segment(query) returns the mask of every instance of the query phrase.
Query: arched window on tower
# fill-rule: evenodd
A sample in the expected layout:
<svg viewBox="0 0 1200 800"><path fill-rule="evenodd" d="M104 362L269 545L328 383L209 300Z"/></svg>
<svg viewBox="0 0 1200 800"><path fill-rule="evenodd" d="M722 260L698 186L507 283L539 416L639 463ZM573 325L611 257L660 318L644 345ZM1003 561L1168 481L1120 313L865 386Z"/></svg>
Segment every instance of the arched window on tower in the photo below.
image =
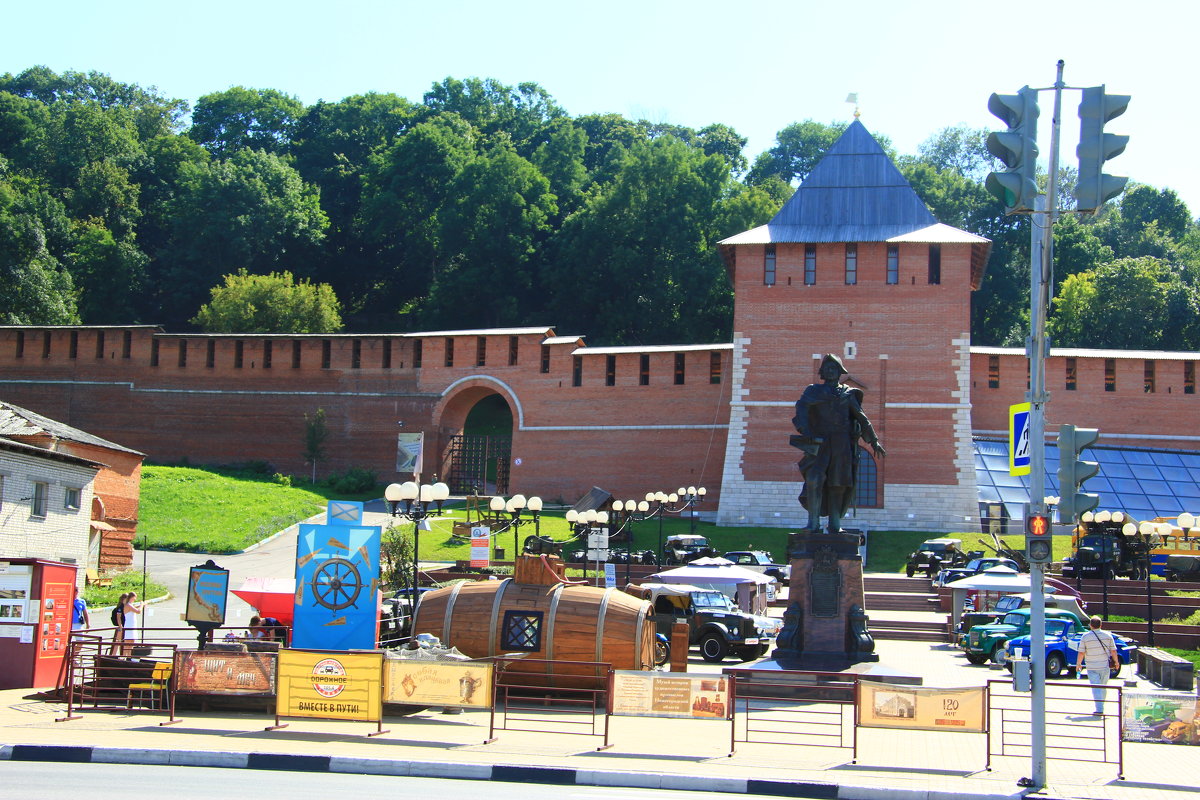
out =
<svg viewBox="0 0 1200 800"><path fill-rule="evenodd" d="M878 469L872 452L866 448L861 448L856 477L855 506L861 508L878 508L882 506L880 488L878 482Z"/></svg>

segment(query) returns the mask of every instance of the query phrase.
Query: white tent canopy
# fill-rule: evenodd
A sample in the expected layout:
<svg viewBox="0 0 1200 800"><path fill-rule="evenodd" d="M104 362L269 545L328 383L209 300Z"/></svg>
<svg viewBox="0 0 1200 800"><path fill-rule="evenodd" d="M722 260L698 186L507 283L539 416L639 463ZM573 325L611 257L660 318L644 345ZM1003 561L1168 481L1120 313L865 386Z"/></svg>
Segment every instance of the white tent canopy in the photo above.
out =
<svg viewBox="0 0 1200 800"><path fill-rule="evenodd" d="M747 583L760 584L767 584L776 580L766 575L731 564L724 565L698 565L693 562L686 565L652 575L651 579L666 583L723 584L722 585Z"/></svg>
<svg viewBox="0 0 1200 800"><path fill-rule="evenodd" d="M693 562L683 566L651 575L651 580L666 583L685 583L719 591L733 598L741 610L752 613L765 613L769 601L765 587L776 580L771 577L733 564L709 566L699 565Z"/></svg>
<svg viewBox="0 0 1200 800"><path fill-rule="evenodd" d="M1001 592L1009 594L1027 593L1031 591L1031 575L1019 573L1006 566L996 566L977 575L951 582L944 587L953 589L951 626L956 629L960 620L962 608L967 591L978 591Z"/></svg>

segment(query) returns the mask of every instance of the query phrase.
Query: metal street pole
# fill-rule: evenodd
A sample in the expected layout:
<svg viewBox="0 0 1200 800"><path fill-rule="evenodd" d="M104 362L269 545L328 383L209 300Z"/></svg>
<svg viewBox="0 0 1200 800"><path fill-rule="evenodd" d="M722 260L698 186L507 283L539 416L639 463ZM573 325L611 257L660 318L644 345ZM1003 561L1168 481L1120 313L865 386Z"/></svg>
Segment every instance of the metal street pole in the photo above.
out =
<svg viewBox="0 0 1200 800"><path fill-rule="evenodd" d="M1030 375L1031 513L1039 515L1046 513L1045 492L1045 405L1049 402L1045 381L1045 361L1048 351L1045 328L1053 279L1053 226L1057 213L1057 181L1064 61L1058 60L1049 158L1049 181L1046 195L1037 197L1037 207L1031 217L1031 333L1029 345ZM1030 636L1031 670L1031 775L1033 788L1041 789L1047 785L1046 728L1044 571L1042 563L1031 563L1031 627Z"/></svg>

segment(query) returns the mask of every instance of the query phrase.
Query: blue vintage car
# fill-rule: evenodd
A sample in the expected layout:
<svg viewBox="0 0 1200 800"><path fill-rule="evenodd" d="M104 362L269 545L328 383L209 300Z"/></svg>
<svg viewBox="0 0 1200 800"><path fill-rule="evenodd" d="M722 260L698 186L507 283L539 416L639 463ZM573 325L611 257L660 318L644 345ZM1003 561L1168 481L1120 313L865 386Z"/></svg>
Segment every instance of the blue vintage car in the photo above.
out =
<svg viewBox="0 0 1200 800"><path fill-rule="evenodd" d="M1045 645L1046 649L1045 670L1046 678L1075 677L1079 638L1087 630L1068 618L1045 620ZM1030 637L1026 635L1010 639L1007 643L1007 660L1005 666L1011 673L1013 657L1029 658L1030 649ZM1118 657L1121 664L1129 664L1135 657L1137 645L1132 639L1114 634ZM1119 670L1112 670L1110 677L1116 677Z"/></svg>

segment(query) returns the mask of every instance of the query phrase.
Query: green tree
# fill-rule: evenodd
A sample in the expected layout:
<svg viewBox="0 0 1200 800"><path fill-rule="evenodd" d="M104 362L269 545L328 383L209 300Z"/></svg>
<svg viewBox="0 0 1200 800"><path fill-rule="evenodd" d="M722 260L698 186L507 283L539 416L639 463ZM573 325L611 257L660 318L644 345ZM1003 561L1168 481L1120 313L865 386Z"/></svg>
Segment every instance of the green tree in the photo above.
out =
<svg viewBox="0 0 1200 800"><path fill-rule="evenodd" d="M749 184L757 185L771 177L776 177L787 183L803 180L846 129L846 123L834 122L827 125L811 120L790 124L778 133L776 145L757 157L746 179Z"/></svg>
<svg viewBox="0 0 1200 800"><path fill-rule="evenodd" d="M15 325L56 325L77 324L79 320L74 286L70 273L63 268L47 247L49 237L47 220L53 221L61 215L61 204L57 204L38 189L22 181L8 179L6 162L0 156L0 324Z"/></svg>
<svg viewBox="0 0 1200 800"><path fill-rule="evenodd" d="M311 416L306 413L304 417L305 423L303 459L312 466L311 481L315 486L316 480L317 462L324 460L326 453L325 449L329 433L326 417L326 413L323 408L319 408Z"/></svg>
<svg viewBox="0 0 1200 800"><path fill-rule="evenodd" d="M374 154L366 179L365 196L358 226L363 242L377 254L373 264L367 265L359 275L349 276L339 293L368 300L373 307L388 310L387 321L395 326L395 309L410 310L415 300L428 295L441 254L441 230L440 215L462 170L475 159L479 134L457 114L441 114L412 127L390 148Z"/></svg>
<svg viewBox="0 0 1200 800"><path fill-rule="evenodd" d="M147 257L130 241L117 239L101 220L91 219L75 223L73 246L65 257L75 284L79 290L79 312L84 324L126 324L140 320L140 298L146 289L146 273Z"/></svg>
<svg viewBox="0 0 1200 800"><path fill-rule="evenodd" d="M343 327L337 298L329 284L314 284L306 280L297 282L291 272L274 272L267 275L250 275L244 270L225 276L223 285L211 289L211 301L203 306L192 322L203 331L221 333L327 333L340 331Z"/></svg>
<svg viewBox="0 0 1200 800"><path fill-rule="evenodd" d="M554 239L540 285L553 291L546 310L602 343L620 344L685 343L720 341L730 336L732 303L727 275L714 246L720 234L713 225L722 215L722 202L733 195L728 165L719 155L707 156L670 135L650 141L636 142L623 157L614 181L590 198L583 208L568 218ZM750 209L741 219L753 219L761 215L766 200L747 197ZM736 200L724 209L730 222L737 221Z"/></svg>
<svg viewBox="0 0 1200 800"><path fill-rule="evenodd" d="M509 140L522 157L531 158L538 147L548 140L554 120L565 117L566 113L540 85L526 81L513 88L493 79L470 78L465 80L446 78L425 94L423 100L431 116L448 112L457 114L479 131L490 144L498 143L501 138Z"/></svg>
<svg viewBox="0 0 1200 800"><path fill-rule="evenodd" d="M202 96L197 103L188 135L221 158L242 149L250 149L282 154L290 141L293 130L304 109L303 104L297 99L273 89L252 89L239 86Z"/></svg>
<svg viewBox="0 0 1200 800"><path fill-rule="evenodd" d="M435 276L432 289L421 315L426 324L447 325L467 317L485 326L518 325L529 311L537 274L535 257L549 230L549 223L557 208L547 179L528 161L517 154L511 146L501 146L487 156L476 159L461 171L450 190L452 199L440 212L442 265Z"/></svg>
<svg viewBox="0 0 1200 800"><path fill-rule="evenodd" d="M167 250L157 255L166 265L159 287L162 311L168 323L183 324L195 314L201 304L206 288L216 285L223 276L240 270L265 275L287 258L299 274L307 274L327 224L315 187L305 184L297 172L277 155L253 150L239 150L228 159L207 164L186 163L170 210L171 228Z"/></svg>
<svg viewBox="0 0 1200 800"><path fill-rule="evenodd" d="M1172 311L1182 316L1195 302L1195 289L1182 284L1178 271L1166 262L1150 257L1124 258L1102 265L1091 271L1074 274L1064 280L1048 324L1056 346L1125 349L1161 349L1165 341L1183 342L1190 335L1179 327L1188 323L1179 317L1172 319Z"/></svg>

